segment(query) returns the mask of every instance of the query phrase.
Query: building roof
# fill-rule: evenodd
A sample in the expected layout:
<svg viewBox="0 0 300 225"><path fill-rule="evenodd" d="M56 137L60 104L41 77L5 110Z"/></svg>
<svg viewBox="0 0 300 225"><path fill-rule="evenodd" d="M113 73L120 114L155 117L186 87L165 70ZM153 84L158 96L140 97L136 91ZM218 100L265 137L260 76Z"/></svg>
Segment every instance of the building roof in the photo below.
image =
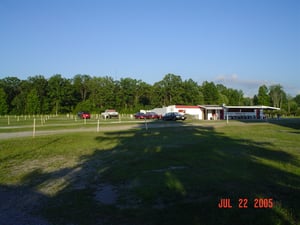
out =
<svg viewBox="0 0 300 225"><path fill-rule="evenodd" d="M222 106L218 105L199 105L199 107L207 110L221 110L224 108Z"/></svg>
<svg viewBox="0 0 300 225"><path fill-rule="evenodd" d="M262 105L260 106L224 106L224 108L233 109L259 109L274 110L280 110L280 108L272 107L268 106L264 106Z"/></svg>
<svg viewBox="0 0 300 225"><path fill-rule="evenodd" d="M175 108L192 108L199 109L199 106L183 105L175 105Z"/></svg>

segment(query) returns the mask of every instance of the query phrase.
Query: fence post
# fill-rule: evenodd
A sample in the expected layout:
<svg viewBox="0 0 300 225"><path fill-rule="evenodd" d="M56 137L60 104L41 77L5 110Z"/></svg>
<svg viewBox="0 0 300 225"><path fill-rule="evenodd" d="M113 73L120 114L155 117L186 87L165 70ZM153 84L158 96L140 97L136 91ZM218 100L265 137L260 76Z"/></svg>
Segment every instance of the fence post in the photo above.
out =
<svg viewBox="0 0 300 225"><path fill-rule="evenodd" d="M35 137L36 129L36 120L34 117L33 124L33 135L32 133L33 139Z"/></svg>
<svg viewBox="0 0 300 225"><path fill-rule="evenodd" d="M146 118L145 119L145 128L147 132L148 130L148 126Z"/></svg>
<svg viewBox="0 0 300 225"><path fill-rule="evenodd" d="M97 132L99 132L100 128L100 123L98 118L97 125Z"/></svg>

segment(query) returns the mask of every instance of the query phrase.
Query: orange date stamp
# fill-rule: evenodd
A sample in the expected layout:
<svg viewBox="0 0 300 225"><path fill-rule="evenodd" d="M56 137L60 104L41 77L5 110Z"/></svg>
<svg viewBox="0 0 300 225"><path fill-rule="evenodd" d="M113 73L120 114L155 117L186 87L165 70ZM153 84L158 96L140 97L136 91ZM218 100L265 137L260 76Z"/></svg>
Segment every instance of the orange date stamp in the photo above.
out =
<svg viewBox="0 0 300 225"><path fill-rule="evenodd" d="M237 207L241 209L246 209L251 207L259 209L273 208L274 205L273 198L254 198L253 201L249 201L249 199L247 198L238 198L238 203L236 204L233 203L230 198L221 198L219 202L218 203L218 208L231 209L229 208Z"/></svg>

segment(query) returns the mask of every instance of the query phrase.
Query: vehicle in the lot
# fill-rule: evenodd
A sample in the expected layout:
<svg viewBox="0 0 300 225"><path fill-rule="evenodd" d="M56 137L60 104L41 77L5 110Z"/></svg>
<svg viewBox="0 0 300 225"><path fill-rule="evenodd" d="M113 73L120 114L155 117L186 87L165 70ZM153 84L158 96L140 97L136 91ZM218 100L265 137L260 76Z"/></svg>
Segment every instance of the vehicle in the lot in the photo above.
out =
<svg viewBox="0 0 300 225"><path fill-rule="evenodd" d="M90 113L89 112L81 111L82 112L78 112L78 114L77 114L79 118L84 119L90 119L91 117Z"/></svg>
<svg viewBox="0 0 300 225"><path fill-rule="evenodd" d="M162 118L164 120L174 120L172 121L179 120L185 120L187 117L186 116L181 114L177 112L168 112L170 113L166 113Z"/></svg>
<svg viewBox="0 0 300 225"><path fill-rule="evenodd" d="M161 117L161 115L156 114L158 113L152 112L148 112L145 114L147 119L160 119Z"/></svg>
<svg viewBox="0 0 300 225"><path fill-rule="evenodd" d="M104 110L106 111L101 113L102 118L106 119L111 118L117 118L119 117L119 113L114 109L106 109L108 110Z"/></svg>
<svg viewBox="0 0 300 225"><path fill-rule="evenodd" d="M146 114L141 112L136 112L138 113L134 114L135 119L146 119Z"/></svg>

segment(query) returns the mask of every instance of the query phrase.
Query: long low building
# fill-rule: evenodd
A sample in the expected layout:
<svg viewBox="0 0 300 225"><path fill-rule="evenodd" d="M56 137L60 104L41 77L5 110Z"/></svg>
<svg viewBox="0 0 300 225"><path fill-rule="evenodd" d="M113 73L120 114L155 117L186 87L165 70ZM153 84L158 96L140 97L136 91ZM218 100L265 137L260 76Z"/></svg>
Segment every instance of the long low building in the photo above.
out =
<svg viewBox="0 0 300 225"><path fill-rule="evenodd" d="M242 106L210 105L199 105L195 106L187 105L172 105L165 107L152 109L151 111L155 112L158 114L163 115L169 112L176 112L189 115L196 119L203 120L213 120L234 119L265 119L264 110L280 110L280 108L273 107L267 106Z"/></svg>
<svg viewBox="0 0 300 225"><path fill-rule="evenodd" d="M280 110L280 108L273 107L267 106L224 106L224 119L228 117L228 119L265 119L264 110Z"/></svg>

